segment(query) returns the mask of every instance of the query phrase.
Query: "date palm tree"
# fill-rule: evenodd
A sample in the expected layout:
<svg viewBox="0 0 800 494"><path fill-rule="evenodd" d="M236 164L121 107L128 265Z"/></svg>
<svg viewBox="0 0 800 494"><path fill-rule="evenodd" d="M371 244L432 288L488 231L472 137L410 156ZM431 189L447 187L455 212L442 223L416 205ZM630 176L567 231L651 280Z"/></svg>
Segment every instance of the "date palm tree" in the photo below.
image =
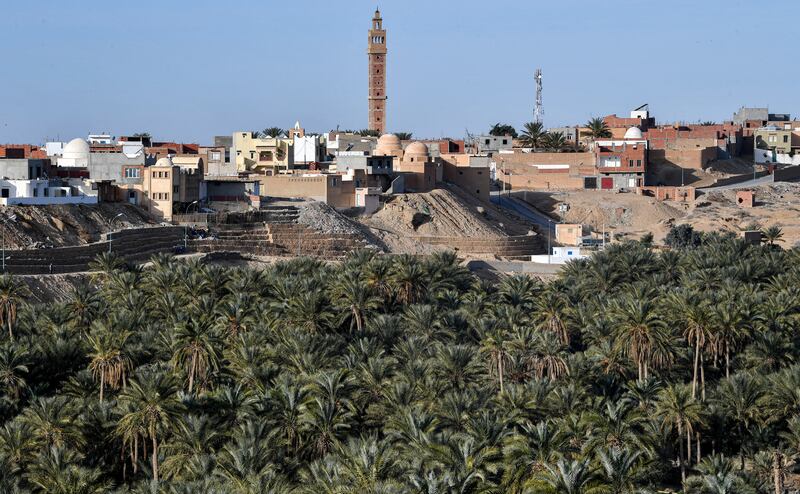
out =
<svg viewBox="0 0 800 494"><path fill-rule="evenodd" d="M118 412L120 417L115 431L123 442L124 447L128 449L135 470L138 463L139 446L146 452L148 447L146 441L150 440L151 465L153 480L159 482L159 447L173 432L179 426L183 407L177 397L177 385L173 376L158 374L151 371L142 373L130 381L129 385L118 397Z"/></svg>
<svg viewBox="0 0 800 494"><path fill-rule="evenodd" d="M562 132L548 132L544 138L544 147L555 151L559 151L567 146L567 142L566 138Z"/></svg>
<svg viewBox="0 0 800 494"><path fill-rule="evenodd" d="M118 331L113 331L103 325L99 325L93 334L87 337L92 350L88 355L91 360L89 364L89 369L96 380L100 381L99 399L102 404L106 386L116 390L121 386L125 386L127 376L132 368L132 363L125 346L132 333L126 330Z"/></svg>
<svg viewBox="0 0 800 494"><path fill-rule="evenodd" d="M285 130L279 127L267 127L260 132L260 134L266 137L275 138L286 134Z"/></svg>
<svg viewBox="0 0 800 494"><path fill-rule="evenodd" d="M546 132L544 129L543 124L539 122L530 122L525 123L520 138L520 142L523 147L529 147L535 150L543 146L545 142Z"/></svg>
<svg viewBox="0 0 800 494"><path fill-rule="evenodd" d="M636 299L629 295L615 302L611 309L615 324L614 335L619 349L633 361L638 370L638 377L640 381L647 379L650 367L667 363L672 359L671 340L664 323L657 313L654 303L649 300Z"/></svg>
<svg viewBox="0 0 800 494"><path fill-rule="evenodd" d="M747 374L740 373L722 381L717 392L716 401L718 408L735 424L741 444L739 448L741 467L743 471L745 467L745 460L744 453L747 440L746 432L761 419L763 411L762 405L765 394L760 382L755 378Z"/></svg>
<svg viewBox="0 0 800 494"><path fill-rule="evenodd" d="M548 464L545 465L545 472L539 477L551 487L554 493L559 494L591 494L594 492L599 492L598 487L600 487L597 477L590 464L589 459L569 461L565 459L560 459L554 465Z"/></svg>
<svg viewBox="0 0 800 494"><path fill-rule="evenodd" d="M588 135L594 139L603 138L608 138L612 136L611 130L603 119L599 117L594 117L589 120L586 125L588 129Z"/></svg>
<svg viewBox="0 0 800 494"><path fill-rule="evenodd" d="M379 307L381 299L373 290L361 274L356 271L348 270L341 273L332 284L331 295L335 307L342 310L342 320L350 319L350 330L354 324L359 335L363 332L365 314Z"/></svg>
<svg viewBox="0 0 800 494"><path fill-rule="evenodd" d="M187 376L189 394L193 393L196 382L200 381L201 386L205 387L209 373L218 370L221 358L220 351L222 347L222 341L208 318L201 316L197 318L190 317L178 323L175 333L175 339L173 355L173 363L175 367L184 370Z"/></svg>
<svg viewBox="0 0 800 494"><path fill-rule="evenodd" d="M30 358L27 352L13 345L5 344L0 347L0 387L2 387L4 394L14 400L18 400L27 388L26 376L29 372L29 363Z"/></svg>
<svg viewBox="0 0 800 494"><path fill-rule="evenodd" d="M0 324L6 327L9 336L9 340L14 341L14 328L17 318L18 309L30 294L30 290L26 286L11 275L4 275L0 276Z"/></svg>
<svg viewBox="0 0 800 494"><path fill-rule="evenodd" d="M694 430L699 424L701 420L701 408L699 403L692 397L689 389L684 386L671 386L667 387L660 392L656 408L656 413L667 426L676 430L679 444L679 464L682 482L686 484L686 465L689 461L691 454L691 442ZM684 431L687 439L687 450L684 452Z"/></svg>

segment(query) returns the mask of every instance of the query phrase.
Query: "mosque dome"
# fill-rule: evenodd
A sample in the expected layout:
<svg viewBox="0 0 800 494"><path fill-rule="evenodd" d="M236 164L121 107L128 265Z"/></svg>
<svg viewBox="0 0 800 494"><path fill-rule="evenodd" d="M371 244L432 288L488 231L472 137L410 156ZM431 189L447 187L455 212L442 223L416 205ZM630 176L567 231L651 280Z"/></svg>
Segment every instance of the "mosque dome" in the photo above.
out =
<svg viewBox="0 0 800 494"><path fill-rule="evenodd" d="M155 166L160 167L171 167L174 165L173 164L172 160L168 157L162 157L156 161Z"/></svg>
<svg viewBox="0 0 800 494"><path fill-rule="evenodd" d="M405 156L422 157L427 157L429 151L428 147L423 142L415 141L408 145L405 150Z"/></svg>
<svg viewBox="0 0 800 494"><path fill-rule="evenodd" d="M629 128L626 132L624 136L625 139L642 139L643 137L642 131L637 127L633 127Z"/></svg>
<svg viewBox="0 0 800 494"><path fill-rule="evenodd" d="M377 155L392 156L398 156L402 151L401 141L398 136L394 134L385 134L380 136L377 142L377 145L373 154Z"/></svg>
<svg viewBox="0 0 800 494"><path fill-rule="evenodd" d="M89 144L84 140L80 138L75 138L65 145L62 151L62 157L68 159L88 159L90 151Z"/></svg>

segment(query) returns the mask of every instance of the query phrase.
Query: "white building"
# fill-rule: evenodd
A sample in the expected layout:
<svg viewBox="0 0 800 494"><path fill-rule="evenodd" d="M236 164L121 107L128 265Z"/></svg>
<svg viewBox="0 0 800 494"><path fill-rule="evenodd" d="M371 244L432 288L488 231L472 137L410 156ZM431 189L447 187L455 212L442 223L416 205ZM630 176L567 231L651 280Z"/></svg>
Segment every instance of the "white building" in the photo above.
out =
<svg viewBox="0 0 800 494"><path fill-rule="evenodd" d="M320 161L319 156L320 140L319 136L301 136L295 135L293 139L294 164L307 164Z"/></svg>
<svg viewBox="0 0 800 494"><path fill-rule="evenodd" d="M580 247L574 247L569 246L565 247L553 247L550 255L545 254L543 255L531 255L531 262L546 264L563 264L571 260L588 258L588 255L581 254Z"/></svg>
<svg viewBox="0 0 800 494"><path fill-rule="evenodd" d="M64 182L60 180L36 179L20 180L14 179L0 179L0 205L6 206L11 205L44 205L67 204L96 204L98 200L97 191L92 191L91 184L80 179Z"/></svg>
<svg viewBox="0 0 800 494"><path fill-rule="evenodd" d="M107 134L88 134L88 141L90 144L94 144L111 145L115 144L114 140L111 135Z"/></svg>
<svg viewBox="0 0 800 494"><path fill-rule="evenodd" d="M58 167L77 168L88 168L89 162L90 148L88 142L80 138L75 138L61 148L60 154L54 155L57 157L56 164ZM53 146L54 150L57 147ZM49 151L47 156L50 156Z"/></svg>

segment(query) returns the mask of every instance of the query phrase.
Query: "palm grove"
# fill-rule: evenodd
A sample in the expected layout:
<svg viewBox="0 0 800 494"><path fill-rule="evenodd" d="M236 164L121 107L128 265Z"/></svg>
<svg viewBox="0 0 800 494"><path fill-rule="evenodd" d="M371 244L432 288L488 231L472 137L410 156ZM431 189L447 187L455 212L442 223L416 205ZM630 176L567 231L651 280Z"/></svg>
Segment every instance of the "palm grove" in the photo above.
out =
<svg viewBox="0 0 800 494"><path fill-rule="evenodd" d="M774 493L792 473L794 456L800 451L800 351L800 254L773 245L756 247L719 235L704 235L696 245L655 253L645 241L617 244L587 260L570 263L555 280L546 283L519 275L488 283L473 276L449 252L422 258L357 252L339 265L301 258L276 264L264 270L229 268L158 256L146 268L127 267L108 254L97 259L91 285L77 288L64 303L28 304L25 286L12 277L0 277L0 317L5 330L0 355L3 424L0 430L0 491L75 493L125 492L340 493L634 493L668 488L695 493Z"/></svg>

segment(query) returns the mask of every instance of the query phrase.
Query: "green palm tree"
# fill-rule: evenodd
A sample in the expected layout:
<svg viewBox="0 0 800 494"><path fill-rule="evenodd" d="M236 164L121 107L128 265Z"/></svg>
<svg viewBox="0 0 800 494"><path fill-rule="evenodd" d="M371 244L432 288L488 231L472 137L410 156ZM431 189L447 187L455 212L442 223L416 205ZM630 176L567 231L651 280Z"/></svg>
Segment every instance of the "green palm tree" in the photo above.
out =
<svg viewBox="0 0 800 494"><path fill-rule="evenodd" d="M741 373L725 379L721 382L717 392L716 401L718 407L736 426L741 444L739 449L740 453L741 471L745 468L744 450L748 439L746 435L752 425L756 424L762 417L765 394L761 384L757 378Z"/></svg>
<svg viewBox="0 0 800 494"><path fill-rule="evenodd" d="M267 127L260 132L260 135L267 137L274 138L287 134L285 130L279 127Z"/></svg>
<svg viewBox="0 0 800 494"><path fill-rule="evenodd" d="M342 311L342 320L350 319L350 330L354 324L359 335L363 330L365 314L378 308L382 299L377 295L359 272L348 270L340 274L333 283L331 289L331 298L334 302L334 306Z"/></svg>
<svg viewBox="0 0 800 494"><path fill-rule="evenodd" d="M555 494L591 494L595 492L600 492L600 486L596 476L590 465L589 458L582 460L574 460L570 461L563 459L559 459L555 465L545 464L545 471L539 477L550 486Z"/></svg>
<svg viewBox="0 0 800 494"><path fill-rule="evenodd" d="M113 332L103 325L98 325L94 334L87 337L91 347L89 369L96 380L100 381L99 401L103 402L105 386L117 390L120 386L125 386L127 376L133 366L130 358L126 350L126 344L132 333L124 330L117 332Z"/></svg>
<svg viewBox="0 0 800 494"><path fill-rule="evenodd" d="M543 146L545 141L546 133L542 123L538 122L529 122L524 124L524 127L520 137L520 142L523 147L529 147L535 150Z"/></svg>
<svg viewBox="0 0 800 494"><path fill-rule="evenodd" d="M193 392L195 384L199 382L201 387L206 387L210 372L218 370L221 357L220 351L222 347L222 342L209 319L202 317L200 319L190 318L179 322L176 328L173 356L174 367L183 369L187 376L189 394Z"/></svg>
<svg viewBox="0 0 800 494"><path fill-rule="evenodd" d="M694 430L701 422L701 406L691 395L690 390L684 386L675 386L671 385L660 391L656 409L656 413L668 428L676 429L679 446L679 463L682 482L686 484L686 464L690 463L692 434ZM683 441L685 431L687 442L687 448L685 452Z"/></svg>
<svg viewBox="0 0 800 494"><path fill-rule="evenodd" d="M12 345L6 344L0 347L0 384L6 396L10 397L14 400L18 400L27 388L26 376L29 372L29 355L26 351L19 349Z"/></svg>
<svg viewBox="0 0 800 494"><path fill-rule="evenodd" d="M14 327L17 317L18 309L31 294L26 285L16 279L11 275L2 275L0 278L0 325L5 326L8 332L10 341L14 341Z"/></svg>
<svg viewBox="0 0 800 494"><path fill-rule="evenodd" d="M655 305L650 301L627 296L615 302L611 309L615 324L614 335L619 349L632 360L638 369L638 380L647 379L650 367L667 364L672 360L672 351L671 340L664 323L657 313Z"/></svg>
<svg viewBox="0 0 800 494"><path fill-rule="evenodd" d="M118 399L118 412L120 417L116 427L116 433L122 440L124 447L128 449L135 472L138 462L139 446L145 452L147 447L146 441L150 441L151 464L153 479L157 483L159 479L159 447L173 432L179 426L183 407L177 397L177 384L171 375L161 375L150 372L146 372L131 380L128 387L121 392Z"/></svg>
<svg viewBox="0 0 800 494"><path fill-rule="evenodd" d="M544 138L544 147L545 147L551 150L558 151L566 147L568 143L567 142L566 138L562 132L547 132Z"/></svg>
<svg viewBox="0 0 800 494"><path fill-rule="evenodd" d="M643 471L644 457L643 451L634 451L617 447L613 447L607 450L602 450L599 452L600 460L603 470L603 476L610 494L638 494L642 491L640 488L641 482L646 479L646 473Z"/></svg>
<svg viewBox="0 0 800 494"><path fill-rule="evenodd" d="M612 137L612 133L610 129L603 119L599 117L594 117L589 120L586 125L588 132L589 136L595 139L602 138L608 138Z"/></svg>
<svg viewBox="0 0 800 494"><path fill-rule="evenodd" d="M770 246L775 246L776 243L784 241L783 236L783 232L781 228L776 225L772 225L763 230L762 231L762 240Z"/></svg>
<svg viewBox="0 0 800 494"><path fill-rule="evenodd" d="M499 388L501 395L504 391L504 368L510 359L510 351L509 353L510 343L501 330L495 328L486 333L481 341L481 346L480 350L486 357L489 368L491 373L497 372Z"/></svg>

